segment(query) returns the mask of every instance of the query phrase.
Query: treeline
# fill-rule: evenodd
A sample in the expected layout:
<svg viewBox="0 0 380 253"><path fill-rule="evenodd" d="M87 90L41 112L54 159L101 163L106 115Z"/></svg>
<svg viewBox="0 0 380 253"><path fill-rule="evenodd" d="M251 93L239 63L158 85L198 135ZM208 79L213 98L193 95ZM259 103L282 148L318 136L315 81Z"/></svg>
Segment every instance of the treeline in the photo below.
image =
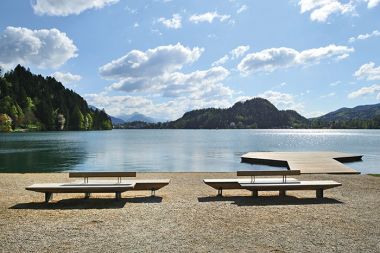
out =
<svg viewBox="0 0 380 253"><path fill-rule="evenodd" d="M380 115L376 115L373 119L361 119L341 120L327 121L316 119L312 119L310 128L314 128L317 129L321 128L338 129L380 129Z"/></svg>
<svg viewBox="0 0 380 253"><path fill-rule="evenodd" d="M283 111L279 110L267 100L262 98L255 98L242 102L238 102L229 108L221 109L212 108L195 110L185 113L182 117L176 120L162 123L131 122L115 126L115 128L157 128L180 129L248 129L281 128L307 128L309 125L309 121L305 118L294 111L290 110Z"/></svg>
<svg viewBox="0 0 380 253"><path fill-rule="evenodd" d="M9 131L21 129L34 130L38 131L41 130L101 130L112 129L112 123L110 117L106 114L104 110L91 109L83 98L72 90L67 89L59 82L52 77L44 77L40 75L35 75L23 67L19 65L12 70L0 76L0 131Z"/></svg>
<svg viewBox="0 0 380 253"><path fill-rule="evenodd" d="M380 129L380 116L376 116L374 119L368 120L358 120L356 119L352 120L336 121L329 122L327 121L311 120L307 123L295 123L293 126L285 128L304 129ZM123 129L181 129L170 122L149 123L140 121L134 121L116 125L115 124L114 128ZM216 128L223 129L256 129L258 128L256 124L248 125L235 125L233 124L228 127L221 128L219 127ZM217 129L210 127L204 127L204 129ZM200 129L198 127L194 129Z"/></svg>
<svg viewBox="0 0 380 253"><path fill-rule="evenodd" d="M230 108L224 109L216 109L214 108L195 110L186 113L180 118L176 120L162 123L148 123L140 121L126 123L114 126L115 128L130 129L257 129L263 129L267 128L272 129L278 128L317 129L380 129L380 115L376 115L370 119L357 119L354 114L353 119L343 120L324 120L323 118L307 119L302 116L295 111L289 110L282 111L278 109L266 99L259 98L255 98L244 102L238 102ZM364 111L360 111L362 116Z"/></svg>

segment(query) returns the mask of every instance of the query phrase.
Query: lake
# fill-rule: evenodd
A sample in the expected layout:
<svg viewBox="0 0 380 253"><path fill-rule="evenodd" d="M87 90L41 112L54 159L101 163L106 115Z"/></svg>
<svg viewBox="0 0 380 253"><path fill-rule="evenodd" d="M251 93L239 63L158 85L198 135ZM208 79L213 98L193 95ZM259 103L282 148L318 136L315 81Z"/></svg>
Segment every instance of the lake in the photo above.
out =
<svg viewBox="0 0 380 253"><path fill-rule="evenodd" d="M351 167L365 173L380 173L380 130L114 130L108 131L73 132L47 132L0 134L0 172L56 172L77 170L82 171L161 171L175 172L180 171L186 172L201 171L232 171L248 169L263 169L267 166L252 165L240 163L240 155L250 151L334 151L363 154L363 161L347 164Z"/></svg>

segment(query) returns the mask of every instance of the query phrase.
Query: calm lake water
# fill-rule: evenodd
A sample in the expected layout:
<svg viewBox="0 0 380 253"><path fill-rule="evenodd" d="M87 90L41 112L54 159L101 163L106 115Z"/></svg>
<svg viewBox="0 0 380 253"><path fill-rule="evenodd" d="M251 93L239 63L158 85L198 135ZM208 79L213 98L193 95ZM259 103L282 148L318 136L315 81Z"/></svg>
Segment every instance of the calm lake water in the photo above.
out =
<svg viewBox="0 0 380 253"><path fill-rule="evenodd" d="M11 134L0 134L0 172L54 172L74 170L107 171L117 171L121 170L130 171L233 171L244 169L262 169L266 167L240 163L240 155L250 151L338 151L365 155L362 162L347 164L363 173L380 173L380 130L113 130L111 131L74 132L19 133Z"/></svg>

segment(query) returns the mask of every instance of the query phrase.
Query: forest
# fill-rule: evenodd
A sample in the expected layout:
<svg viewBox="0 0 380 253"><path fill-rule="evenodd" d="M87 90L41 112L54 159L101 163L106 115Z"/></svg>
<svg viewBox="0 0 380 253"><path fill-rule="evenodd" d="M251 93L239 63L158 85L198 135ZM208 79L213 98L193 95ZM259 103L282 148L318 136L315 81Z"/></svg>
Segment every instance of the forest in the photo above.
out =
<svg viewBox="0 0 380 253"><path fill-rule="evenodd" d="M41 75L35 75L21 65L17 65L13 70L3 73L0 68L0 132L23 131L50 131L73 130L107 130L112 129L112 123L110 118L104 110L93 109L89 107L86 101L78 94L71 90L66 88L59 82L52 77L44 77Z"/></svg>
<svg viewBox="0 0 380 253"><path fill-rule="evenodd" d="M255 98L242 102L238 102L231 107L225 109L211 108L195 110L186 113L179 119L173 121L154 123L140 122L128 122L123 124L115 125L114 128L129 129L147 129L151 128L158 129L250 129L288 129L292 128L301 129L380 129L380 104L368 106L359 106L360 110L358 113L357 108L338 110L339 113L332 112L332 113L317 118L307 119L295 111L291 110L279 110L271 103L267 100L262 98Z"/></svg>

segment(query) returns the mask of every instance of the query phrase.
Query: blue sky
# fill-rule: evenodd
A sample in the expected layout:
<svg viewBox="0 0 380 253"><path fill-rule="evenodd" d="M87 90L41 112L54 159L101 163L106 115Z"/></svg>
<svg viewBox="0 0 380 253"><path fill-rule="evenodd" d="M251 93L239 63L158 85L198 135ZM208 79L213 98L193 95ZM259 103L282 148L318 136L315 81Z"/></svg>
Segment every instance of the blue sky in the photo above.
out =
<svg viewBox="0 0 380 253"><path fill-rule="evenodd" d="M228 107L238 101L258 96L268 99L281 109L293 109L310 118L339 108L380 102L380 0L358 0L344 1L334 0L248 1L236 0L204 1L158 0L154 1L102 0L78 0L64 1L44 0L22 1L5 0L1 2L0 15L0 65L6 71L19 63L42 75L53 75L65 85L85 97L89 104L105 109L109 114L120 117L137 112L162 120L179 118L187 110L209 107Z"/></svg>

